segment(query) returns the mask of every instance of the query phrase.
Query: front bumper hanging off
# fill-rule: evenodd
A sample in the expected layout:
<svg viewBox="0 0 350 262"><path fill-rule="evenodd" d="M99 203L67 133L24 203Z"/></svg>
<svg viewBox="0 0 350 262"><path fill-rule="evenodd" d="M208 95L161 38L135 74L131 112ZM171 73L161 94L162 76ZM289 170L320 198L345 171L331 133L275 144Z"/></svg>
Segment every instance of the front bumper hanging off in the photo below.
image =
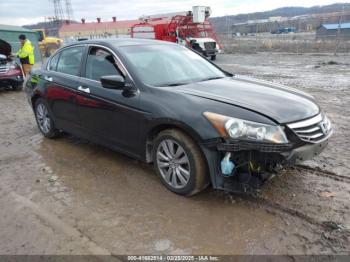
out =
<svg viewBox="0 0 350 262"><path fill-rule="evenodd" d="M223 142L219 140L209 141L201 145L203 151L207 160L213 188L227 191L245 193L253 193L258 189L268 180L277 174L284 168L296 165L303 161L311 159L322 152L328 143L328 139L318 143L313 144L307 143L294 148L292 144L279 144L257 143L237 141L238 142ZM230 176L225 176L221 173L220 163L227 152L231 153L231 159L236 167Z"/></svg>

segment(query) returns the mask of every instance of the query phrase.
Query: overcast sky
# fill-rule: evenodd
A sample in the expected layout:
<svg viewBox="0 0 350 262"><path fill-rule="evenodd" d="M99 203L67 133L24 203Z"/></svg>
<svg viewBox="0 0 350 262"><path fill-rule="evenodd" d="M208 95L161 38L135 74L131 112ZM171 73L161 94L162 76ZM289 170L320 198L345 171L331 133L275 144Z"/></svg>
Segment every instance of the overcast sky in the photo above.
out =
<svg viewBox="0 0 350 262"><path fill-rule="evenodd" d="M287 1L279 0L199 0L195 1L191 0L179 0L175 1L161 0L106 0L102 1L94 0L71 0L75 19L78 20L83 17L90 21L95 20L97 16L105 20L111 20L111 16L116 16L118 20L135 19L143 15L147 15L191 10L192 6L199 5L210 6L213 12L211 16L220 16L269 10L285 6L301 6L308 7L316 5L325 5L337 2L349 2L349 0L345 1L341 0L291 0ZM35 23L39 21L43 21L45 17L54 15L53 0L0 0L0 24L22 25ZM62 0L63 4L66 1Z"/></svg>

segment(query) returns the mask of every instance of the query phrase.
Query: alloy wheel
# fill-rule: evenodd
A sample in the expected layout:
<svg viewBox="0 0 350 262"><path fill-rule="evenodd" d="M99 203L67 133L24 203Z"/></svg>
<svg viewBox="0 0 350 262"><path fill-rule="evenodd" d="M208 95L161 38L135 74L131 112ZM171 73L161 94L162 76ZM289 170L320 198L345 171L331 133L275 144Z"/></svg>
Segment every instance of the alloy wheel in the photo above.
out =
<svg viewBox="0 0 350 262"><path fill-rule="evenodd" d="M188 184L190 177L190 162L188 156L185 151L183 147L173 139L164 139L159 145L157 149L157 155L156 157L157 161L157 165L161 175L167 184L174 188L179 189L184 188Z"/></svg>
<svg viewBox="0 0 350 262"><path fill-rule="evenodd" d="M39 127L40 128L42 132L46 134L50 132L51 128L51 120L46 107L44 104L41 103L37 106L36 111L36 115Z"/></svg>

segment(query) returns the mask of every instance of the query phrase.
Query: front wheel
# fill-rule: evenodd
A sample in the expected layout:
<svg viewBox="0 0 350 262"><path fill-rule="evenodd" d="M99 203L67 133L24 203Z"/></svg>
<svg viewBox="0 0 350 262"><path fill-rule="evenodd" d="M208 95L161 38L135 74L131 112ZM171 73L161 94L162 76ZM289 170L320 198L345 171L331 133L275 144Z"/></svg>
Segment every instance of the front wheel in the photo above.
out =
<svg viewBox="0 0 350 262"><path fill-rule="evenodd" d="M39 128L39 129L44 136L48 138L54 138L58 136L59 134L59 130L55 128L55 126L52 118L49 111L47 104L44 99L40 98L35 102L35 115L37 124Z"/></svg>
<svg viewBox="0 0 350 262"><path fill-rule="evenodd" d="M19 83L21 84L13 84L12 86L12 90L15 91L21 91L23 88L23 83Z"/></svg>
<svg viewBox="0 0 350 262"><path fill-rule="evenodd" d="M216 60L216 55L212 55L211 58L212 61Z"/></svg>
<svg viewBox="0 0 350 262"><path fill-rule="evenodd" d="M188 196L194 195L209 185L209 178L207 164L203 155L200 149L193 139L186 134L176 129L170 129L162 132L155 139L153 151L153 160L155 169L163 184L171 191L178 194Z"/></svg>

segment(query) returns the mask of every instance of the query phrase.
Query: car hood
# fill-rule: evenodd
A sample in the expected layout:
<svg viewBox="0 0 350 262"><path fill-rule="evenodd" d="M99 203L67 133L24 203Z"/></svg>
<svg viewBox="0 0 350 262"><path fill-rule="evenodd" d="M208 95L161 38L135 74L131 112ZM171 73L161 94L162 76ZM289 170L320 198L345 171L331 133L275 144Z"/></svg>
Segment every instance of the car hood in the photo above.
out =
<svg viewBox="0 0 350 262"><path fill-rule="evenodd" d="M286 87L282 85L240 76L233 76L233 77L193 83L176 87L179 92L229 104L257 112L270 118L281 124L305 119L316 115L321 111L312 96L298 90Z"/></svg>
<svg viewBox="0 0 350 262"><path fill-rule="evenodd" d="M0 39L0 54L5 55L7 57L11 55L11 45L7 42L3 40Z"/></svg>

